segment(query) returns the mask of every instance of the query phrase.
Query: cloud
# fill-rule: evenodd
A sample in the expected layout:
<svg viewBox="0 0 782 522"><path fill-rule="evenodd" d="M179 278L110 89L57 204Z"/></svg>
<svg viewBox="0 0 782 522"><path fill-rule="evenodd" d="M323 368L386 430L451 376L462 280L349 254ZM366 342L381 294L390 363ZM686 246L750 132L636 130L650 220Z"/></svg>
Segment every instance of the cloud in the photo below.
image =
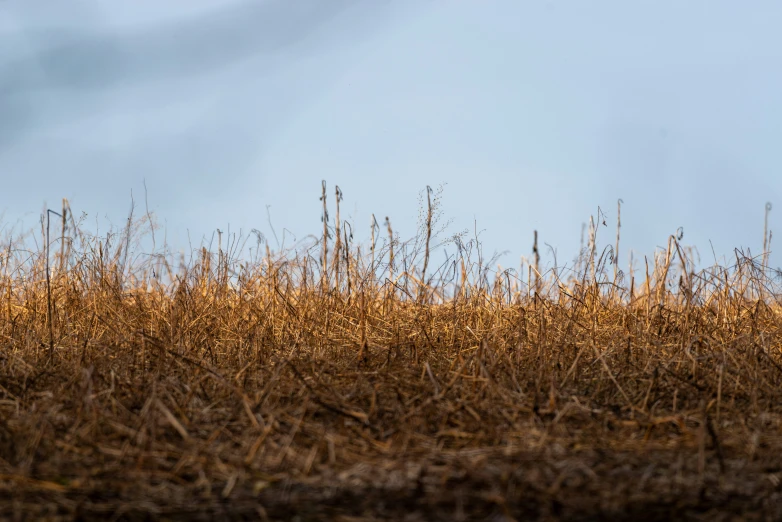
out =
<svg viewBox="0 0 782 522"><path fill-rule="evenodd" d="M80 25L63 28L25 27L25 17L19 17L21 28L0 38L0 48L5 48L6 59L0 62L0 149L8 146L28 132L83 115L84 110L68 110L67 103L57 104L56 110L48 110L52 96L85 98L99 96L104 92L135 85L204 76L229 67L244 60L266 56L270 58L259 73L268 75L282 62L270 59L296 46L298 57L317 50L313 36L332 19L357 4L359 0L301 0L296 2L273 0L264 2L250 1L231 4L197 15L138 28L110 29L101 23L101 16L86 16ZM31 5L30 9L40 9L41 5ZM83 9L88 10L87 4L81 4Z"/></svg>

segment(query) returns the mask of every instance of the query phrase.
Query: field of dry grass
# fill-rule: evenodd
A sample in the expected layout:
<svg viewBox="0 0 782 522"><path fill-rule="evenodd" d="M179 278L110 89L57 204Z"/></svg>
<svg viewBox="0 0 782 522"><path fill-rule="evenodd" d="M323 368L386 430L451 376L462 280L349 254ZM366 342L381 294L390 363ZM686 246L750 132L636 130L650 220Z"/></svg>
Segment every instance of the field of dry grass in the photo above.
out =
<svg viewBox="0 0 782 522"><path fill-rule="evenodd" d="M40 232L6 241L0 260L0 520L342 520L782 520L782 338L776 274L764 268L764 259L737 253L732 262L695 270L688 250L672 235L666 248L631 275L612 262L615 246L600 248L592 225L578 261L568 268L541 269L536 240L531 261L514 271L496 271L473 238L452 237L446 261L438 243L436 199L424 194L420 234L406 243L397 238L390 223L373 227L371 243L358 244L342 221L329 219L324 187L322 235L282 250L255 234L251 244L221 232L213 244L181 260L157 245L149 214L129 218L126 227L99 237L85 233L67 209L45 215ZM141 235L154 246L149 256L137 251Z"/></svg>

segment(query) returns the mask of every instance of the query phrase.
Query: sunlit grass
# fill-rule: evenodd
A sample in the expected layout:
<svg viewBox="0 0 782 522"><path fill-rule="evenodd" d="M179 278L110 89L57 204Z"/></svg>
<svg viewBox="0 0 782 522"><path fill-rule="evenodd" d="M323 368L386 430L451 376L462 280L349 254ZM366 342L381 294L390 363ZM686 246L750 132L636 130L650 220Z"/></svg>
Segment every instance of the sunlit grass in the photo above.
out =
<svg viewBox="0 0 782 522"><path fill-rule="evenodd" d="M289 518L295 511L309 518L353 517L399 519L409 512L431 519L611 517L694 518L718 509L769 518L782 518L782 365L778 279L764 266L767 254L752 258L737 251L734 264L698 270L675 233L638 277L623 272L613 260L621 242L619 222L614 245L599 248L594 220L579 258L570 267L541 268L536 232L530 233L533 256L517 270L497 270L475 239L462 234L442 239L437 192L424 192L419 235L402 242L386 217L384 232L373 216L368 244L355 242L352 225L330 221L325 182L321 234L280 252L258 232L245 237L219 232L216 244L197 249L188 260L157 246L151 215L130 216L123 229L98 237L84 232L67 207L44 218L40 234L8 239L2 255L0 350L0 517L22 512L64 518L224 517ZM433 251L445 242L452 254L438 263ZM143 237L154 246L148 256L137 250Z"/></svg>

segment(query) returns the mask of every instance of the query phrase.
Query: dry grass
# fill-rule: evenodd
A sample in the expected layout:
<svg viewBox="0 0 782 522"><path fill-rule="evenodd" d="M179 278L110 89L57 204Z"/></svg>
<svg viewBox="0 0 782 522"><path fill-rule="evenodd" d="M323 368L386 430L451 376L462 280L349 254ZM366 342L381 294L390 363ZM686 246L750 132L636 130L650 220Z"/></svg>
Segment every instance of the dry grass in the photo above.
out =
<svg viewBox="0 0 782 522"><path fill-rule="evenodd" d="M525 280L508 270L492 275L477 242L455 237L457 252L439 267L429 266L439 217L428 189L421 236L402 244L386 219L389 239L376 246L374 216L368 256L342 223L330 253L325 184L323 237L276 254L259 239L247 256L235 235L179 264L164 248L146 257L134 254L139 236L150 230L150 214L100 238L88 235L73 221L66 204L48 250L44 220L40 239L30 236L7 242L2 254L0 348L0 518L104 520L181 519L336 519L340 520L727 519L782 519L782 322L774 278L758 261L737 253L735 264L697 271L674 235L638 281L612 266L611 246L600 255L594 226L575 271L541 269L537 245Z"/></svg>

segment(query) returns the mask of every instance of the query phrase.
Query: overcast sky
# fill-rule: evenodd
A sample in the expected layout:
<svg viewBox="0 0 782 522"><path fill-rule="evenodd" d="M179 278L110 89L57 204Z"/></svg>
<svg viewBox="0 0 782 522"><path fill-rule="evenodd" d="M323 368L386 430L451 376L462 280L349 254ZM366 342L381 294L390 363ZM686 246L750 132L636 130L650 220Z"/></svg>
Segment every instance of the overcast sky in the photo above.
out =
<svg viewBox="0 0 782 522"><path fill-rule="evenodd" d="M681 226L685 243L698 246L704 263L713 263L710 239L718 256L731 256L734 246L762 250L764 203L778 203L769 222L782 238L782 3L770 0L459 1L433 0L208 0L63 1L5 0L0 5L0 204L4 224L35 223L45 202L55 209L66 196L76 212L121 224L133 196L143 207L144 179L150 204L174 244L185 247L188 229L194 241L219 229L261 229L268 237L267 204L279 235L284 227L299 238L319 231L321 179L327 180L333 217L333 185L344 191L343 217L352 222L358 238L369 238L369 216L389 217L404 237L414 234L420 191L446 183L442 207L452 233L478 226L487 252L508 250L503 266L518 266L519 256L530 254L533 230L557 250L560 263L577 252L583 223L601 207L609 225L598 232L603 244L613 243L617 198L624 200L620 264L624 269L631 247L641 261ZM771 265L782 265L782 255L771 255Z"/></svg>

